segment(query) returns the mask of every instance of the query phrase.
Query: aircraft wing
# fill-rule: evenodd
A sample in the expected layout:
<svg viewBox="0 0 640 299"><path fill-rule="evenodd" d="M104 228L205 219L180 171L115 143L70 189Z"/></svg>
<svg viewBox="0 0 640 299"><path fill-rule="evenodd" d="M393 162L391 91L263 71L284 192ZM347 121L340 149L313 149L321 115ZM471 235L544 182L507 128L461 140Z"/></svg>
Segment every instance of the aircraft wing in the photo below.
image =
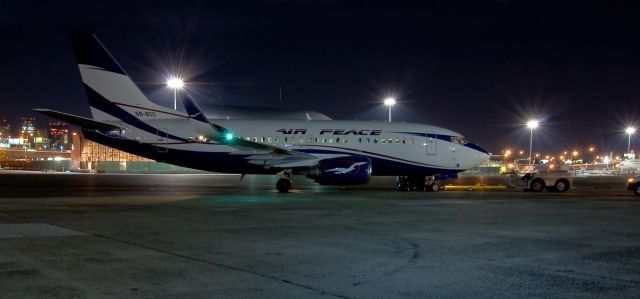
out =
<svg viewBox="0 0 640 299"><path fill-rule="evenodd" d="M262 165L269 167L294 168L314 165L318 163L318 157L308 154L271 145L250 141L235 137L229 130L209 120L195 102L188 94L183 94L181 99L194 128L198 133L210 139L220 143L237 149L237 151L229 154L246 155L251 164Z"/></svg>
<svg viewBox="0 0 640 299"><path fill-rule="evenodd" d="M83 117L61 112L48 109L37 108L32 110L69 123L75 125L79 126L83 128L92 129L111 131L116 130L122 130L125 128L111 124L103 122L93 120L93 119Z"/></svg>

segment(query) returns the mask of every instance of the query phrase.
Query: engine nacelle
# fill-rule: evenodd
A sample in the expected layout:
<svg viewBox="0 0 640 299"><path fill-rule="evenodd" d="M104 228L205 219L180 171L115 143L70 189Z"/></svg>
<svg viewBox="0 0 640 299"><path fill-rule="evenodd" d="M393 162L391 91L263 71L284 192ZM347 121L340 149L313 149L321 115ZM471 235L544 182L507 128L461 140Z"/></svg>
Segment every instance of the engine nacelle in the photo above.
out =
<svg viewBox="0 0 640 299"><path fill-rule="evenodd" d="M314 179L318 183L324 185L349 185L364 184L368 182L370 178L372 169L371 162L369 158L358 156L350 156L331 159L321 161L318 165L310 170L307 177Z"/></svg>

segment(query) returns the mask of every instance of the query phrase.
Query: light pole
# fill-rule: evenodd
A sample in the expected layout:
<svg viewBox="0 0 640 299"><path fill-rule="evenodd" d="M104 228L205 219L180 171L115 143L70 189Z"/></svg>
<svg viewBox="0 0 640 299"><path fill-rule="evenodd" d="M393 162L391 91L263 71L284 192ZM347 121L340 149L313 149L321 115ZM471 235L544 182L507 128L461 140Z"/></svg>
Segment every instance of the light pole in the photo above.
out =
<svg viewBox="0 0 640 299"><path fill-rule="evenodd" d="M532 155L532 148L533 132L539 125L539 121L537 120L531 120L527 122L526 125L530 130L530 143L529 160L529 164L532 165L533 164Z"/></svg>
<svg viewBox="0 0 640 299"><path fill-rule="evenodd" d="M508 158L511 153L511 150L506 150L504 156L504 164L507 165L508 163Z"/></svg>
<svg viewBox="0 0 640 299"><path fill-rule="evenodd" d="M388 120L390 123L392 119L391 116L391 110L392 106L396 104L396 102L395 98L391 97L389 97L385 99L384 102L385 105L388 106Z"/></svg>
<svg viewBox="0 0 640 299"><path fill-rule="evenodd" d="M185 84L184 84L183 80L177 77L171 77L166 83L169 88L173 89L174 93L174 110L177 110L177 92L184 87Z"/></svg>
<svg viewBox="0 0 640 299"><path fill-rule="evenodd" d="M630 149L631 135L635 133L636 131L637 130L633 127L628 127L625 131L628 135L628 148L627 153L630 153Z"/></svg>

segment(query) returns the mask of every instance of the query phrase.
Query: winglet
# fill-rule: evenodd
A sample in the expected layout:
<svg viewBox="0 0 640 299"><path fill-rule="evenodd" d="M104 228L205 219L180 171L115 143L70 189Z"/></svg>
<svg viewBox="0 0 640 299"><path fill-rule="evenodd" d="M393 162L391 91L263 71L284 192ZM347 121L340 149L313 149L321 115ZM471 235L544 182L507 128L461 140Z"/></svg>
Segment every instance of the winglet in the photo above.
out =
<svg viewBox="0 0 640 299"><path fill-rule="evenodd" d="M186 93L183 93L180 97L183 104L190 119L201 122L207 124L213 128L220 136L226 135L229 131L225 128L216 124L212 123L209 119L207 119L205 115L194 100Z"/></svg>

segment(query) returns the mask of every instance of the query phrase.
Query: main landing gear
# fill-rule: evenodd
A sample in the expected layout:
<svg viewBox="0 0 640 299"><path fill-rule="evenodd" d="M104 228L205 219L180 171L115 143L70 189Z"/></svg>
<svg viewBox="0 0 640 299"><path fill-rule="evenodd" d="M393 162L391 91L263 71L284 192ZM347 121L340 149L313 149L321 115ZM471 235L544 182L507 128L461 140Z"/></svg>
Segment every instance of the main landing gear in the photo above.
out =
<svg viewBox="0 0 640 299"><path fill-rule="evenodd" d="M396 180L396 189L399 191L432 191L436 192L442 189L439 179L438 181L435 176L398 176Z"/></svg>
<svg viewBox="0 0 640 299"><path fill-rule="evenodd" d="M290 190L292 186L291 179L291 172L289 171L284 171L283 173L283 177L278 180L276 184L276 189L281 193L286 193Z"/></svg>

